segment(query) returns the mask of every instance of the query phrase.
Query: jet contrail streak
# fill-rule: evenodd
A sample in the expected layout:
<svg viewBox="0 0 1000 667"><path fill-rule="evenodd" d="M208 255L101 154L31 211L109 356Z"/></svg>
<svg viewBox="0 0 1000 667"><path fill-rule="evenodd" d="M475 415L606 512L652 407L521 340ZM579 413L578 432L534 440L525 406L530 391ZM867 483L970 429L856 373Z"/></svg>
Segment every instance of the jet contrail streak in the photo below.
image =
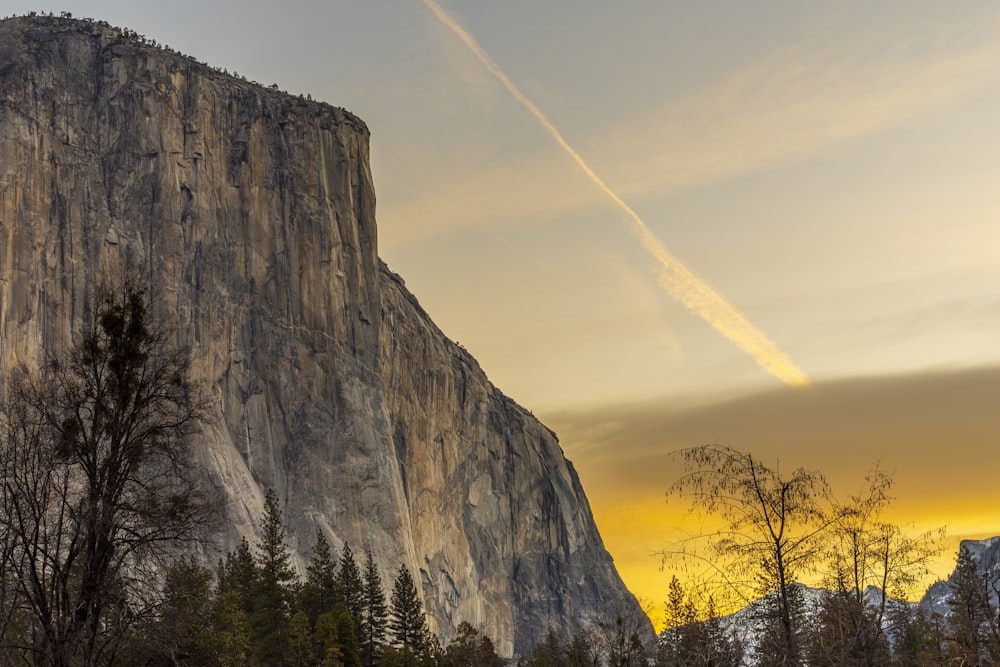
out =
<svg viewBox="0 0 1000 667"><path fill-rule="evenodd" d="M653 233L639 215L602 180L533 102L510 80L499 66L471 35L463 28L434 0L422 0L425 6L448 28L457 35L489 72L496 77L509 93L529 111L564 151L596 186L627 214L643 246L660 264L659 283L668 293L751 356L758 365L789 385L805 387L810 381L794 362L732 305L673 255Z"/></svg>

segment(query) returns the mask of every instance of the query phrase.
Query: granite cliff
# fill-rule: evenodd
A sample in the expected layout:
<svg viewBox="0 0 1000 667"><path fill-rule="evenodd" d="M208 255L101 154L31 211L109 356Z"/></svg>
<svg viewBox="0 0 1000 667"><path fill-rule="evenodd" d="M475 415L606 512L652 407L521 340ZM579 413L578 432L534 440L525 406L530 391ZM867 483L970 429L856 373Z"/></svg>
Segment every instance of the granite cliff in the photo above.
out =
<svg viewBox="0 0 1000 667"><path fill-rule="evenodd" d="M506 656L524 652L551 626L573 631L620 611L640 612L604 548L579 481L552 432L493 386L473 358L438 329L399 279L377 257L374 191L368 161L369 129L346 111L248 83L103 24L56 18L13 18L0 22L0 374L18 365L36 367L46 351L63 346L83 328L96 279L130 261L148 270L155 309L175 326L179 343L191 347L193 373L208 395L211 416L203 428L201 454L229 496L227 545L255 531L265 489L273 487L282 501L292 547L301 558L309 552L319 528L337 548L348 542L357 554L369 548L389 580L401 561L415 573L433 627L447 640L461 620L483 627Z"/></svg>

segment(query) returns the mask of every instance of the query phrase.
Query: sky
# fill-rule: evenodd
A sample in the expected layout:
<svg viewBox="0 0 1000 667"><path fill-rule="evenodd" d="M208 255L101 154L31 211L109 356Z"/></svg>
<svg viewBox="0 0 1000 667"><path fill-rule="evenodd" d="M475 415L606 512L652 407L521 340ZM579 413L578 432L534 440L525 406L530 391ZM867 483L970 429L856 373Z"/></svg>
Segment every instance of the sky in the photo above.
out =
<svg viewBox="0 0 1000 667"><path fill-rule="evenodd" d="M937 571L949 571L959 540L1000 534L994 482L1000 465L1000 251L1000 11L992 1L809 2L518 0L333 0L269 2L67 0L44 9L107 20L250 79L346 107L369 125L381 257L398 272L439 326L473 354L496 385L552 427L580 474L606 545L632 592L661 609L669 574L656 556L692 520L666 491L682 472L670 451L714 442L753 452L787 471L802 466L825 472L836 492L851 493L876 462L895 477L893 519L915 531L945 525L948 533ZM43 9L38 3L0 0L0 15Z"/></svg>

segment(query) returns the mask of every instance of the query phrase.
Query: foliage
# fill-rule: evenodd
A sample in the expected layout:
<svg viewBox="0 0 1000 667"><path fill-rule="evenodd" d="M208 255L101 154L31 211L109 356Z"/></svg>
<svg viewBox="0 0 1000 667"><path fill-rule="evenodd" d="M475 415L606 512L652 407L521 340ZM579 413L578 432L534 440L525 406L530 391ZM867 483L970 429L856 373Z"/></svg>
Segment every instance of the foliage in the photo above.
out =
<svg viewBox="0 0 1000 667"><path fill-rule="evenodd" d="M261 527L261 536L256 545L255 563L256 573L249 613L249 619L253 635L253 650L256 660L261 664L278 666L284 664L289 647L289 621L292 615L292 601L296 598L297 579L284 540L284 528L277 498L273 490L268 490L265 497L265 511Z"/></svg>
<svg viewBox="0 0 1000 667"><path fill-rule="evenodd" d="M306 569L306 577L300 591L300 608L306 612L312 622L323 612L333 609L344 602L338 590L336 563L328 543L320 531L317 531L316 543Z"/></svg>
<svg viewBox="0 0 1000 667"><path fill-rule="evenodd" d="M422 667L419 659L408 647L398 648L392 646L386 646L383 651L378 664L381 667Z"/></svg>
<svg viewBox="0 0 1000 667"><path fill-rule="evenodd" d="M889 659L889 641L884 629L889 601L893 597L903 599L918 581L929 573L929 561L938 552L937 539L942 531L930 532L915 536L905 535L899 526L884 520L883 513L890 503L891 476L877 467L865 477L861 492L850 497L846 503L836 506L837 519L824 538L824 586L831 591L822 598L810 649L812 664L887 664Z"/></svg>
<svg viewBox="0 0 1000 667"><path fill-rule="evenodd" d="M966 546L961 545L954 574L949 583L951 594L949 601L950 613L948 618L949 638L949 653L952 659L968 665L995 664L991 658L1000 659L1000 655L991 656L991 638L996 617L990 598L987 575L982 572L975 558Z"/></svg>
<svg viewBox="0 0 1000 667"><path fill-rule="evenodd" d="M367 551L364 571L363 590L363 612L360 625L361 629L361 638L360 647L363 664L367 667L373 667L377 664L379 656L386 640L388 617L388 608L380 576L371 552Z"/></svg>
<svg viewBox="0 0 1000 667"><path fill-rule="evenodd" d="M338 594L350 616L354 619L362 619L364 612L364 586L360 571L349 545L345 545L341 557L337 573L337 588Z"/></svg>
<svg viewBox="0 0 1000 667"><path fill-rule="evenodd" d="M649 660L641 640L640 631L641 626L649 622L647 617L639 618L626 611L618 610L618 612L608 616L610 620L603 621L598 626L600 632L599 641L609 667L645 667Z"/></svg>
<svg viewBox="0 0 1000 667"><path fill-rule="evenodd" d="M503 667L503 661L496 653L491 640L467 622L461 622L457 629L457 636L445 648L440 663L441 667Z"/></svg>
<svg viewBox="0 0 1000 667"><path fill-rule="evenodd" d="M389 620L389 632L392 643L398 648L410 649L414 655L420 656L427 645L427 637L429 633L420 599L409 570L405 565L401 565L393 587Z"/></svg>
<svg viewBox="0 0 1000 667"><path fill-rule="evenodd" d="M657 667L735 667L742 664L743 654L742 647L723 630L715 608L714 599L709 595L702 611L695 597L686 591L676 576L673 576L668 591L668 599L665 606L665 620L666 628L660 637L656 663Z"/></svg>
<svg viewBox="0 0 1000 667"><path fill-rule="evenodd" d="M257 588L258 570L249 544L244 537L234 551L230 552L224 560L220 561L217 573L217 589L219 597L229 597L233 604L248 618L253 611L253 605L254 595Z"/></svg>
<svg viewBox="0 0 1000 667"><path fill-rule="evenodd" d="M189 560L177 563L167 572L164 590L164 600L156 618L142 634L144 647L147 653L143 663L151 665L169 665L181 662L186 665L218 665L218 649L223 643L220 631L213 622L212 572Z"/></svg>
<svg viewBox="0 0 1000 667"><path fill-rule="evenodd" d="M938 616L929 616L921 607L904 603L897 603L889 606L889 617L892 629L893 663L915 667L930 667L945 664L947 660L943 649L945 632L942 619Z"/></svg>

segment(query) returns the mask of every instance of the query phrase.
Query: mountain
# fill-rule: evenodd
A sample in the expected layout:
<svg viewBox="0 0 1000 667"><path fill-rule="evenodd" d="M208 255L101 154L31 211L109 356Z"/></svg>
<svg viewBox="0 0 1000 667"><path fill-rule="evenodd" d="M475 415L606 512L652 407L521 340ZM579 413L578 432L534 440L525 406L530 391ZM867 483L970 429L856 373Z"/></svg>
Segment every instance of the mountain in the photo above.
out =
<svg viewBox="0 0 1000 667"><path fill-rule="evenodd" d="M756 664L760 651L760 644L765 632L767 611L776 608L777 596L776 592L753 601L741 609L729 615L718 618L717 622L723 637L735 642L743 651L743 664ZM932 584L919 602L909 602L892 598L887 599L887 614L882 620L882 629L892 646L896 642L893 610L915 610L918 605L928 616L937 615L943 619L948 617L952 611L949 602L952 596L952 585L959 571L957 566L948 579ZM988 587L994 617L1000 605L1000 599L992 582L1000 581L1000 536L979 540L963 540L959 547L968 551L976 565L980 575L987 576L982 582ZM801 627L808 629L819 617L826 589L810 587L797 583L792 585L792 596L801 602ZM879 588L870 585L864 592L864 599L869 608L876 609L882 604L882 594ZM670 642L678 641L678 636L668 629L661 634L661 641Z"/></svg>
<svg viewBox="0 0 1000 667"><path fill-rule="evenodd" d="M977 565L980 574L993 573L992 580L1000 579L1000 535L982 540L961 540L959 547L960 552L963 548L969 551ZM920 605L928 612L946 616L950 613L949 601L953 595L951 585L955 578L957 571L957 567L947 580L936 582L930 586L920 601ZM1000 601L994 590L992 600L993 605L1000 606Z"/></svg>
<svg viewBox="0 0 1000 667"><path fill-rule="evenodd" d="M493 386L472 356L440 332L399 277L378 260L374 190L369 165L369 129L346 111L242 80L106 24L65 18L21 17L0 21L0 374L38 366L45 353L66 346L86 323L95 283L130 261L148 272L154 312L174 325L178 344L190 346L193 378L204 388L210 412L200 435L200 457L226 490L227 547L256 530L268 487L280 498L291 545L301 564L320 529L334 546L371 551L386 579L403 563L413 572L434 629L447 641L460 621L484 629L504 656L525 653L551 626L571 633L614 614L642 615L604 547L576 473L550 430Z"/></svg>

